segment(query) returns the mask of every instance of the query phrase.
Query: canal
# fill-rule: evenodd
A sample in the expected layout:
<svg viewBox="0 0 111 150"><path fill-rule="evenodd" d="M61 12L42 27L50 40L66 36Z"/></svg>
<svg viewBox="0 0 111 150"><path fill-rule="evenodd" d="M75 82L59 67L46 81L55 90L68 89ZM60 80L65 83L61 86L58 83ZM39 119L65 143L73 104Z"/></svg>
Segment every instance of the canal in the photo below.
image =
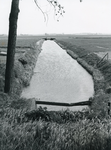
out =
<svg viewBox="0 0 111 150"><path fill-rule="evenodd" d="M39 56L34 70L34 74L28 87L24 89L21 96L27 98L36 98L42 101L48 101L61 102L72 103L76 102L85 101L89 99L91 97L93 97L94 91L94 85L92 77L77 61L73 59L67 54L65 50L64 50L57 44L53 41L48 40L44 42L42 46L42 50ZM59 110L66 109L66 107L52 106L48 106L42 105L43 107L47 107L49 111L50 110ZM72 110L80 110L84 108L86 108L86 106L76 106L69 108Z"/></svg>

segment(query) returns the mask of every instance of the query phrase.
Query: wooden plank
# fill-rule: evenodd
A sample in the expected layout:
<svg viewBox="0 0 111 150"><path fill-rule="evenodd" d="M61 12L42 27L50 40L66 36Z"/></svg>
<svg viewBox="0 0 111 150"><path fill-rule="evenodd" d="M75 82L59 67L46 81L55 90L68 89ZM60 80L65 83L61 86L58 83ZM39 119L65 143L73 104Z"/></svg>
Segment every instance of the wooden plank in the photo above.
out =
<svg viewBox="0 0 111 150"><path fill-rule="evenodd" d="M5 52L0 52L0 56L7 56L7 53Z"/></svg>
<svg viewBox="0 0 111 150"><path fill-rule="evenodd" d="M80 106L87 105L91 105L91 101L86 101L74 103L67 103L55 102L41 101L35 101L35 104L50 105L61 106L69 106L67 107L76 106Z"/></svg>
<svg viewBox="0 0 111 150"><path fill-rule="evenodd" d="M109 53L105 54L103 58L96 64L96 66L100 64L104 59L107 55L107 60L108 58L108 54Z"/></svg>

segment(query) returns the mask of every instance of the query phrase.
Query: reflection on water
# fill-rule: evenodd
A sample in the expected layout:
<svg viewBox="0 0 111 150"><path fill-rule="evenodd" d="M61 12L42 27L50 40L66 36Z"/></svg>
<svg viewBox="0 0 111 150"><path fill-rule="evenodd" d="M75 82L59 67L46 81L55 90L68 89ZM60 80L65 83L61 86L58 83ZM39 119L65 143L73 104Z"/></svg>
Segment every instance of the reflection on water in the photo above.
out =
<svg viewBox="0 0 111 150"><path fill-rule="evenodd" d="M73 59L67 54L65 50L61 49L55 42L51 41L45 41L42 47L42 51L38 59L31 82L29 87L23 90L22 96L24 97L31 98L35 97L36 98L40 98L40 100L46 101L65 102L72 103L81 101L85 101L89 99L89 97L93 96L94 89L93 86L93 81L91 76ZM64 107L52 106L46 106L51 110L56 110L61 109ZM75 107L71 107L71 109L75 110L80 109L87 106L77 107L79 106Z"/></svg>

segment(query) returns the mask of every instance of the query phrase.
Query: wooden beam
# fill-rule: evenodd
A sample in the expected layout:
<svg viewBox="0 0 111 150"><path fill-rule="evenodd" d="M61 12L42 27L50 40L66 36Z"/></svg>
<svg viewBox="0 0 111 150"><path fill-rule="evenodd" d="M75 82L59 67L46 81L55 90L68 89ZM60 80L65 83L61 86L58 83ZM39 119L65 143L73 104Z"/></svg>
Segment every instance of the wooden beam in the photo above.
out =
<svg viewBox="0 0 111 150"><path fill-rule="evenodd" d="M76 106L80 106L87 105L91 105L91 101L86 101L74 103L67 103L55 102L41 101L35 101L35 104L50 105L61 106L69 106L67 107Z"/></svg>

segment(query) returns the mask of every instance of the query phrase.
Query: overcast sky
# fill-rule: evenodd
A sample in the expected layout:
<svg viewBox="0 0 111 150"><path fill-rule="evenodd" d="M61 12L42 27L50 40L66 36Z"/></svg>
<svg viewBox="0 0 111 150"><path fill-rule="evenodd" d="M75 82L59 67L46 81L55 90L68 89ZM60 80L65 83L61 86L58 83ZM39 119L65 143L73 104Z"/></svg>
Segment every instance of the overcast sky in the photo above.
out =
<svg viewBox="0 0 111 150"><path fill-rule="evenodd" d="M81 0L58 0L59 3L63 6L64 6L65 13L63 17L60 17L60 18L58 23L57 19L54 15L53 9L47 2L47 0L38 0L38 4L40 5L43 11L48 13L48 21L44 23L44 18L42 13L41 12L37 7L34 2L34 0L20 0L20 6L19 4L20 11L18 21L18 31L17 29L18 34L34 34L55 33L72 33L70 34L77 33L102 33L111 34L111 16L110 18L111 12L111 0L82 0L82 2L79 1ZM11 1L13 0L0 0L0 34L8 34L9 18L9 14L11 7Z"/></svg>

